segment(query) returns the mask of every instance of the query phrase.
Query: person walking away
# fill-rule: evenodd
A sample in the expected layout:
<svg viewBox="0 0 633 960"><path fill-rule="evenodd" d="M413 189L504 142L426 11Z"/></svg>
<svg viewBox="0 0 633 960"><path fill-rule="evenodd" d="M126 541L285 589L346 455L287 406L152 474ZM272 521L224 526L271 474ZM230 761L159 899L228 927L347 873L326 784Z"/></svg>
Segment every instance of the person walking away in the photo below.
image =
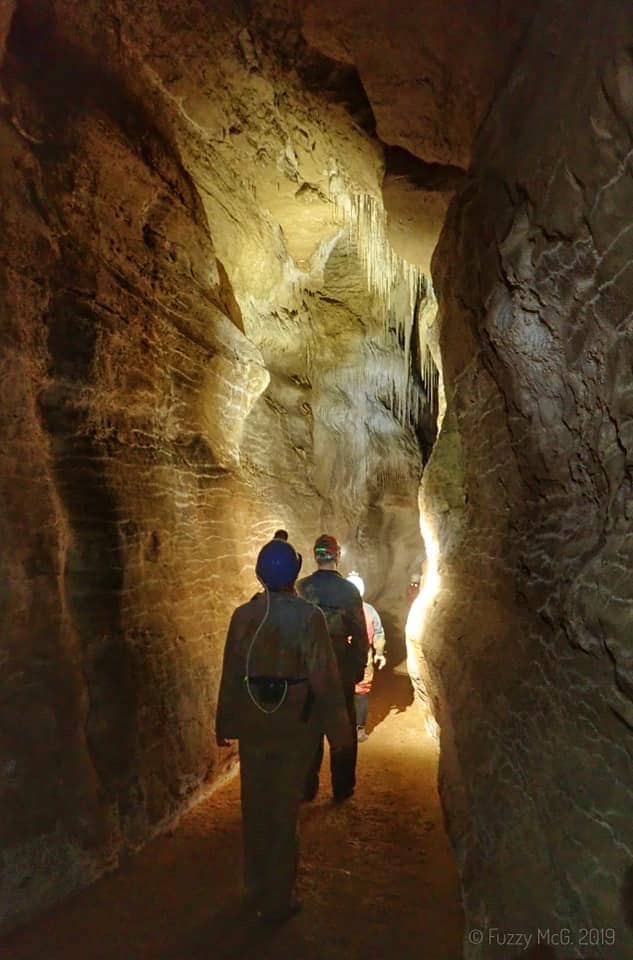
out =
<svg viewBox="0 0 633 960"><path fill-rule="evenodd" d="M410 607L417 596L418 596L420 588L420 574L412 574L409 579L406 592L406 598L408 606Z"/></svg>
<svg viewBox="0 0 633 960"><path fill-rule="evenodd" d="M386 664L386 640L384 630L379 614L373 606L364 600L365 586L363 579L356 571L352 571L347 578L358 590L363 602L363 607L369 642L369 650L363 679L355 687L355 711L358 742L365 742L368 738L366 727L369 695L372 687L375 664L380 671Z"/></svg>
<svg viewBox="0 0 633 960"><path fill-rule="evenodd" d="M330 762L333 796L336 802L344 801L354 793L356 778L357 741L354 696L355 684L363 678L368 652L368 639L361 598L356 588L339 574L337 568L340 557L340 547L334 537L324 534L315 541L314 552L317 570L297 583L297 590L300 595L320 608L325 615L342 682L352 741L352 745L341 749L328 737L330 744ZM320 737L306 780L304 800L308 802L314 799L318 791L320 770L324 752L323 737Z"/></svg>
<svg viewBox="0 0 633 960"><path fill-rule="evenodd" d="M296 913L300 906L294 895L298 852L297 821L306 775L324 729L337 750L350 749L352 740L347 710L337 665L324 616L315 606L296 595L294 585L301 566L301 557L288 542L273 539L260 550L255 571L265 590L233 611L225 647L216 718L216 738L219 746L228 746L233 738L239 741L244 867L247 900L261 919L280 923Z"/></svg>

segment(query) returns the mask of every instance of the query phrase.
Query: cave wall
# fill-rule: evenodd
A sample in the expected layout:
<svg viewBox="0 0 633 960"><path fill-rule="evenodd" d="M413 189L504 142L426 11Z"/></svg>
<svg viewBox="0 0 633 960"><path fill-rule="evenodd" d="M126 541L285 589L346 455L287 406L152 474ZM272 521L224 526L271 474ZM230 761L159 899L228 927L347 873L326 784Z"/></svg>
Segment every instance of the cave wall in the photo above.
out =
<svg viewBox="0 0 633 960"><path fill-rule="evenodd" d="M367 253L349 216L355 196L389 208L394 246L424 267L443 213L456 190L435 263L442 373L447 407L420 498L425 529L439 548L438 594L422 593L422 617L411 621L410 652L418 655L442 730L441 792L462 875L468 929L615 928L616 948L556 951L563 956L631 956L631 827L630 476L629 208L633 88L628 4L552 3L403 4L396 19L388 2L249 3L144 0L136 4L25 0L0 4L1 359L3 667L2 766L3 916L16 919L92 879L170 820L220 769L211 731L220 652L229 611L255 588L251 570L258 545L283 524L307 558L313 537L327 527L345 542L344 568L360 567L374 597L401 617L402 586L420 554L414 493L420 473L419 425L403 407L402 331L396 314L408 298L404 275L393 276L392 310L368 278ZM498 957L498 943L465 944L470 958Z"/></svg>
<svg viewBox="0 0 633 960"><path fill-rule="evenodd" d="M541 5L523 50L489 112L476 144L469 182L452 205L433 267L440 307L441 342L447 413L422 484L421 511L439 548L439 586L410 642L426 665L441 728L441 791L462 877L468 929L482 930L481 942L465 939L465 956L473 959L520 955L499 941L500 932L526 931L536 940L538 928L567 936L547 956L629 958L633 945L631 890L633 855L632 795L633 701L631 530L633 422L631 363L633 148L633 17L628 3L574 5L561 1ZM583 927L613 932L615 944L582 934Z"/></svg>
<svg viewBox="0 0 633 960"><path fill-rule="evenodd" d="M499 84L512 64L534 11L534 0L518 4L508 0L452 0L451 4L428 0L400 0L396 6L389 0L301 0L303 31L309 42L339 61L355 64L375 115L377 131L383 142L404 148L425 162L470 167L474 138Z"/></svg>
<svg viewBox="0 0 633 960"><path fill-rule="evenodd" d="M2 6L0 274L0 445L3 698L0 719L2 869L1 920L12 923L93 879L174 818L223 768L213 737L213 717L224 636L231 610L257 588L252 572L257 549L280 524L287 527L310 567L310 544L325 528L339 536L346 549L344 568L366 571L370 594L388 604L397 625L410 566L420 551L416 496L422 461L414 422L397 407L404 359L397 324L369 280L355 230L332 197L361 195L381 204L382 150L336 98L320 101L286 60L306 53L297 30L264 46L234 4L150 2L133 5L26 1ZM310 70L330 71L329 63L310 57ZM394 281L393 298L406 300L406 289Z"/></svg>

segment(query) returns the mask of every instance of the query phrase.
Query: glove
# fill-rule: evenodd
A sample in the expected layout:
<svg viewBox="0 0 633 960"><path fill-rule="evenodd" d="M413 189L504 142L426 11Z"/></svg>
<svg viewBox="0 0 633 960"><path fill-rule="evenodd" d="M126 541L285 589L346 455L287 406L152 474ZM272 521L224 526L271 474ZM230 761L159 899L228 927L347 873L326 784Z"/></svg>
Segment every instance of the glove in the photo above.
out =
<svg viewBox="0 0 633 960"><path fill-rule="evenodd" d="M374 657L374 663L378 668L380 670L384 668L386 664L386 657L382 654L376 654Z"/></svg>

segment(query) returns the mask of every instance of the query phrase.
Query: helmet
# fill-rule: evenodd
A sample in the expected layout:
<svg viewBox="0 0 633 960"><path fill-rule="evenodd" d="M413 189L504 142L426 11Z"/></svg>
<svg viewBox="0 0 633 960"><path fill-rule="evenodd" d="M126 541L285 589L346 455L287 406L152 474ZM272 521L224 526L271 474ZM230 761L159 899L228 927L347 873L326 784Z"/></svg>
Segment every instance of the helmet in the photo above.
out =
<svg viewBox="0 0 633 960"><path fill-rule="evenodd" d="M325 561L338 560L340 556L340 547L335 538L329 535L323 534L315 541L314 548L314 553L317 561L321 560Z"/></svg>
<svg viewBox="0 0 633 960"><path fill-rule="evenodd" d="M364 595L365 589L365 585L363 580L357 571L353 571L345 578L354 585L357 589L361 597L365 596Z"/></svg>
<svg viewBox="0 0 633 960"><path fill-rule="evenodd" d="M280 539L273 539L260 550L256 564L256 574L261 583L266 587L272 590L279 590L291 584L296 580L302 565L302 558L290 544Z"/></svg>

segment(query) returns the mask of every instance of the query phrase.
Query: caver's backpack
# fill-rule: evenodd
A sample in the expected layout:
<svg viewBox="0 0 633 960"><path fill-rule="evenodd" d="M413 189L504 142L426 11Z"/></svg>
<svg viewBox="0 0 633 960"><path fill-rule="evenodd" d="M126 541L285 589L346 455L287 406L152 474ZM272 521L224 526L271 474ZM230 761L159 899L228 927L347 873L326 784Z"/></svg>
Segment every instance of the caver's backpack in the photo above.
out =
<svg viewBox="0 0 633 960"><path fill-rule="evenodd" d="M358 666L355 659L354 650L350 639L352 627L349 621L349 616L345 610L338 607L332 607L319 603L319 606L325 617L334 653L336 657L342 679L348 681L357 679Z"/></svg>

